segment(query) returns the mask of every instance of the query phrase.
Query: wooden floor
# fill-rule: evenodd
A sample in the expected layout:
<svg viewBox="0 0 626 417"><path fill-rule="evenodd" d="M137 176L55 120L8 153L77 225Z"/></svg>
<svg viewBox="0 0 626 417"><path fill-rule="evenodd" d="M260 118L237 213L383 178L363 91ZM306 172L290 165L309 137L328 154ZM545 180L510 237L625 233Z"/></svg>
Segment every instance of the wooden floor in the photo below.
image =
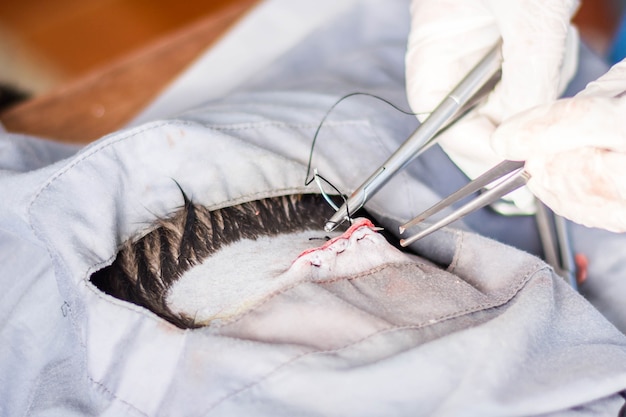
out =
<svg viewBox="0 0 626 417"><path fill-rule="evenodd" d="M0 1L0 55L3 49L2 38L13 38L12 47L4 46L5 74L0 73L0 82L8 70L28 76L29 71L35 72L34 76L51 76L49 82L37 91L77 78L144 46L154 40L219 10L238 0L12 0ZM601 52L607 48L608 40L615 30L619 13L623 6L624 0L585 0L577 18L583 35L594 48ZM20 65L19 59L25 62Z"/></svg>

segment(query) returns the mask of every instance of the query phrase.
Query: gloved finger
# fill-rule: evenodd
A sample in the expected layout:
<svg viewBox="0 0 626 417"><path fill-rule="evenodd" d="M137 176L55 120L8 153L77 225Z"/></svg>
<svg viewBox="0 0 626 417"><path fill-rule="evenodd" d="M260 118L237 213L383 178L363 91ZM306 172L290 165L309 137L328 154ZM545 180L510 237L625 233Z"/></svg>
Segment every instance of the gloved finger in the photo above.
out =
<svg viewBox="0 0 626 417"><path fill-rule="evenodd" d="M431 112L462 78L484 55L495 43L499 36L493 14L485 8L483 0L413 0L411 4L411 31L408 42L406 60L407 93L413 111L420 113Z"/></svg>
<svg viewBox="0 0 626 417"><path fill-rule="evenodd" d="M577 37L569 22L578 5L578 0L488 0L489 5L497 17L497 23L503 39L502 50L503 59L502 66L502 79L490 98L485 111L494 121L499 122L519 112L541 104L550 102L558 97L563 78L569 80L573 75L575 69L573 65L567 65L567 73L563 73L565 58L567 48L570 55L577 50Z"/></svg>
<svg viewBox="0 0 626 417"><path fill-rule="evenodd" d="M616 98L578 96L573 98L559 100L554 103L537 107L508 119L497 128L491 138L491 144L496 153L506 159L527 160L536 155L557 153L587 146L610 149L622 152L626 151L626 125L623 121L623 116L626 112L626 97Z"/></svg>
<svg viewBox="0 0 626 417"><path fill-rule="evenodd" d="M626 231L626 153L587 147L560 153L535 157L526 161L526 169L531 175L528 186L535 195L558 214L589 227L597 227L617 232Z"/></svg>
<svg viewBox="0 0 626 417"><path fill-rule="evenodd" d="M614 65L606 74L605 74L596 80L588 84L583 91L577 94L577 96L582 97L594 96L599 97L617 97L626 94L626 59Z"/></svg>

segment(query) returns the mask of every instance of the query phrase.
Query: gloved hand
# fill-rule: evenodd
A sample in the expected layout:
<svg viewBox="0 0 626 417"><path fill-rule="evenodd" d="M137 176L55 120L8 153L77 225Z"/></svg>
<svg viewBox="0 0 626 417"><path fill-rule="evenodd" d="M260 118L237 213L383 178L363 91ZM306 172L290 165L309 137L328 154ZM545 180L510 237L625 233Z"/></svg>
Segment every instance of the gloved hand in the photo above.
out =
<svg viewBox="0 0 626 417"><path fill-rule="evenodd" d="M495 132L491 139L493 148L503 158L526 161L525 167L531 175L528 185L532 192L557 213L574 221L590 227L598 227L617 232L626 232L626 114L626 60L614 66L610 71L573 98L559 100L553 103L537 107L507 120Z"/></svg>
<svg viewBox="0 0 626 417"><path fill-rule="evenodd" d="M578 0L413 0L411 6L412 21L406 58L406 74L408 98L414 112L427 115L497 41L501 37L503 41L502 79L485 103L444 133L439 143L455 164L471 178L476 177L502 160L489 146L489 138L495 127L512 115L537 105L551 102L559 96L573 75L577 66L578 35L569 22L578 5ZM529 193L521 199L531 201Z"/></svg>

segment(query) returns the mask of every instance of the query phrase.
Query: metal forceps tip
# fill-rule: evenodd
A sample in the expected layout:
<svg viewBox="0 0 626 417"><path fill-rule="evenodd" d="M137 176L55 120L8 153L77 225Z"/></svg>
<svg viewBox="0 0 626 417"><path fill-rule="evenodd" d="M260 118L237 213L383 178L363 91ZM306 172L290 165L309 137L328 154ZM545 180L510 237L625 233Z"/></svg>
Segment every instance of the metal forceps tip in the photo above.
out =
<svg viewBox="0 0 626 417"><path fill-rule="evenodd" d="M499 181L495 186L482 193L447 216L425 228L413 236L401 240L400 245L404 247L475 211L494 202L527 183L530 178L530 174L524 170L524 162L505 160L430 208L420 214L399 228L401 235L407 230L460 200L471 195L489 185Z"/></svg>
<svg viewBox="0 0 626 417"><path fill-rule="evenodd" d="M399 171L438 140L438 133L457 120L473 107L479 103L500 79L501 69L501 40L498 40L486 54L436 107L424 121L381 166L376 169L350 196L344 204L326 223L324 227L325 231L332 231L340 224L346 220L360 208Z"/></svg>

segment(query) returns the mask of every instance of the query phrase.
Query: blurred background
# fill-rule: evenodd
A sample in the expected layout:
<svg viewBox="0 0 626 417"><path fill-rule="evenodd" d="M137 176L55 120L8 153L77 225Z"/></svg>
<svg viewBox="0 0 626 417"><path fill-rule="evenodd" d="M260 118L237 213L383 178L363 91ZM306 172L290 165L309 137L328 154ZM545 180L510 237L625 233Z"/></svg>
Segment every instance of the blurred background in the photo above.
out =
<svg viewBox="0 0 626 417"><path fill-rule="evenodd" d="M0 4L0 82L12 85L33 94L40 94L82 76L147 45L210 14L218 12L234 0L54 0L2 0Z"/></svg>
<svg viewBox="0 0 626 417"><path fill-rule="evenodd" d="M0 4L0 84L10 85L31 95L38 95L76 79L144 47L157 40L206 16L216 12L238 0L78 0L2 0ZM600 55L609 59L616 44L616 38L624 12L626 0L585 0L576 18L583 38L591 48Z"/></svg>

